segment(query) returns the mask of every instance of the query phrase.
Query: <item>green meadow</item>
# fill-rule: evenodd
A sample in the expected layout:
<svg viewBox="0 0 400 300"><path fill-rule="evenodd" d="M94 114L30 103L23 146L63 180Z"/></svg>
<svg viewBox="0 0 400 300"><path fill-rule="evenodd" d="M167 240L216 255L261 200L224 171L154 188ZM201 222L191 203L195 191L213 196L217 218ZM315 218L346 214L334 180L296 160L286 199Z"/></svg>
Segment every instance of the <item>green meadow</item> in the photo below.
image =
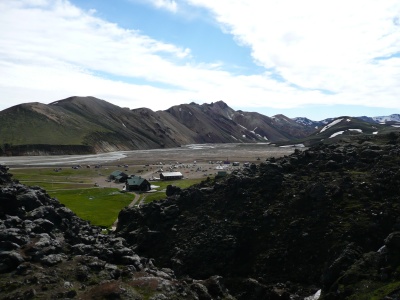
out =
<svg viewBox="0 0 400 300"><path fill-rule="evenodd" d="M105 180L112 171L105 169L86 168L74 169L66 167L56 171L52 168L20 168L10 169L10 173L13 174L13 178L28 186L39 186L45 190L51 197L57 198L60 202L73 211L76 215L85 220L89 221L94 225L106 228L110 228L117 218L120 211L131 203L135 197L135 193L121 193L119 188L105 187L94 187L93 179L101 177ZM141 193L139 202L145 203L166 198L165 190L168 185L174 185L185 188L201 182L203 179L187 179L171 181L161 181L151 182L151 184L157 186L156 192L150 193Z"/></svg>
<svg viewBox="0 0 400 300"><path fill-rule="evenodd" d="M91 224L109 228L114 223L118 216L118 213L134 199L134 195L130 193L121 193L118 189L110 188L91 188L87 189L76 189L55 191L51 192L51 196L56 198L67 207L77 214L81 218L85 220L89 220Z"/></svg>
<svg viewBox="0 0 400 300"><path fill-rule="evenodd" d="M107 228L111 227L117 218L119 212L133 200L135 195L131 193L121 193L119 189L115 188L101 187L94 187L93 179L103 175L105 180L108 175L109 171L102 169L86 168L74 169L65 167L56 172L53 168L35 168L11 169L9 173L13 174L13 178L19 180L20 182L29 186L39 186L44 189L52 197L57 198L60 202L70 209L81 218L90 221L91 224Z"/></svg>
<svg viewBox="0 0 400 300"><path fill-rule="evenodd" d="M145 193L143 194L141 200L142 198L143 203L149 203L156 200L161 200L166 198L166 194L165 191L167 186L170 185L174 185L179 187L183 189L199 183L204 180L203 178L200 178L196 179L186 179L170 181L161 181L151 182L152 185L158 186L159 187L155 188L156 192L149 193Z"/></svg>

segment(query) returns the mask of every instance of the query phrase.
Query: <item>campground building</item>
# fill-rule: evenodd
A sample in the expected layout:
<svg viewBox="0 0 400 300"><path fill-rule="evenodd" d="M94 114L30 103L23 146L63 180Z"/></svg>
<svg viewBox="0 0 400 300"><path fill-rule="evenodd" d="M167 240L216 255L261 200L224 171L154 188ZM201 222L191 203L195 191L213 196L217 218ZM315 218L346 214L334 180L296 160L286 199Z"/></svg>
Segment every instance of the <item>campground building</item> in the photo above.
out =
<svg viewBox="0 0 400 300"><path fill-rule="evenodd" d="M180 172L162 172L160 175L160 179L163 180L173 180L182 179L183 177L182 173Z"/></svg>
<svg viewBox="0 0 400 300"><path fill-rule="evenodd" d="M136 175L128 178L126 181L124 189L126 191L149 191L151 188L151 184L145 179L140 176L136 176Z"/></svg>
<svg viewBox="0 0 400 300"><path fill-rule="evenodd" d="M128 177L129 176L125 173L121 171L117 170L117 171L112 172L109 177L110 180L115 182L117 183L121 182L119 183L125 182Z"/></svg>

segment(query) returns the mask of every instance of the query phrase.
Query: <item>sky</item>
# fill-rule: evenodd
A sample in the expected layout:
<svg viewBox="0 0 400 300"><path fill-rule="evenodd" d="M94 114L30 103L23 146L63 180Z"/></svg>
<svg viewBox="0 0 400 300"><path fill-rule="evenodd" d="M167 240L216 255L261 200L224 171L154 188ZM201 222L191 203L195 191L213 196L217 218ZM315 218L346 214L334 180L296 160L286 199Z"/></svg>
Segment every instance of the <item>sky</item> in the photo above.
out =
<svg viewBox="0 0 400 300"><path fill-rule="evenodd" d="M147 0L0 0L0 111L21 103L34 102L49 103L72 96L94 96L122 107L137 108L146 107L155 111L186 103L209 103L222 100L235 110L254 111L270 116L281 113L289 117L305 117L315 120L341 116L378 116L400 113L400 1L394 0Z"/></svg>

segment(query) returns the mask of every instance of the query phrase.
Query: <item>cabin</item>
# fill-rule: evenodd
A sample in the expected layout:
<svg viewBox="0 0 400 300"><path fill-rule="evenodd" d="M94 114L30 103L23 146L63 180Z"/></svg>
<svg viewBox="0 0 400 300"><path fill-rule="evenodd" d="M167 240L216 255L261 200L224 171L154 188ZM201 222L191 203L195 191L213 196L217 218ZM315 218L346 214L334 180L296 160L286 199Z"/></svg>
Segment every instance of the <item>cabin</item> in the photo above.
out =
<svg viewBox="0 0 400 300"><path fill-rule="evenodd" d="M151 188L151 186L149 182L145 179L140 176L136 176L136 175L128 178L126 181L124 190L127 191L149 191Z"/></svg>
<svg viewBox="0 0 400 300"><path fill-rule="evenodd" d="M217 178L221 178L227 176L227 172L225 171L218 171L216 177Z"/></svg>
<svg viewBox="0 0 400 300"><path fill-rule="evenodd" d="M113 172L109 175L109 179L114 182L119 183L125 182L128 177L129 176L125 173L121 171L118 170Z"/></svg>
<svg viewBox="0 0 400 300"><path fill-rule="evenodd" d="M182 173L180 172L164 172L160 174L160 179L163 180L175 180L182 179L183 177Z"/></svg>

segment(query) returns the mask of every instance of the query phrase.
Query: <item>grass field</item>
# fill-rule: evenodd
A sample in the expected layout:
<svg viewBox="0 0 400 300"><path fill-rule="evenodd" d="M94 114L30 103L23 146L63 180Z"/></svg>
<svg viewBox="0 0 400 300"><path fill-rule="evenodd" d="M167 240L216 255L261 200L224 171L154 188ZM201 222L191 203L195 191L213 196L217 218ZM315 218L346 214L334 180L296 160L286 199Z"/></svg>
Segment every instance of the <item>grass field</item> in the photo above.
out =
<svg viewBox="0 0 400 300"><path fill-rule="evenodd" d="M118 213L134 199L135 195L132 193L121 193L120 189L104 187L94 187L93 183L93 179L103 175L106 178L111 171L102 169L86 168L75 169L69 168L63 168L57 172L52 168L19 168L10 170L14 178L29 186L39 186L47 191L50 196L57 199L81 218L89 221L94 225L109 228L118 217ZM151 182L157 186L157 192L151 193L143 193L140 198L145 203L166 198L165 189L169 184L185 188L201 182L203 179L183 179L185 180Z"/></svg>
<svg viewBox="0 0 400 300"><path fill-rule="evenodd" d="M89 220L91 224L109 228L117 218L119 212L125 207L134 199L134 195L129 193L121 193L118 189L108 188L92 188L88 189L76 189L55 191L51 193L51 196L57 198L62 203L73 211L81 218L85 220Z"/></svg>
<svg viewBox="0 0 400 300"><path fill-rule="evenodd" d="M10 170L14 179L18 179L22 183L31 186L39 186L46 190L50 196L56 198L67 207L69 208L81 218L90 221L91 224L108 228L112 225L117 218L120 210L127 206L134 199L134 195L130 193L120 193L118 188L98 188L93 186L93 178L98 178L102 171L98 169L88 168L73 169L71 168L64 168L56 172L53 168L26 168L22 169L14 169Z"/></svg>
<svg viewBox="0 0 400 300"><path fill-rule="evenodd" d="M13 174L13 178L19 180L23 183L29 185L38 185L43 188L51 190L55 189L64 188L59 185L65 184L92 184L92 178L97 177L101 175L100 171L96 169L92 169L82 168L77 170L70 168L64 168L56 172L53 168L19 168L10 170L10 173ZM43 186L46 185L46 188Z"/></svg>
<svg viewBox="0 0 400 300"><path fill-rule="evenodd" d="M165 199L166 195L165 190L168 185L174 185L179 187L183 189L183 188L187 188L195 184L197 184L204 180L203 178L198 178L200 179L187 179L171 181L162 181L152 182L153 185L160 186L154 190L157 190L157 192L143 194L143 203L149 203L153 201L158 200Z"/></svg>

